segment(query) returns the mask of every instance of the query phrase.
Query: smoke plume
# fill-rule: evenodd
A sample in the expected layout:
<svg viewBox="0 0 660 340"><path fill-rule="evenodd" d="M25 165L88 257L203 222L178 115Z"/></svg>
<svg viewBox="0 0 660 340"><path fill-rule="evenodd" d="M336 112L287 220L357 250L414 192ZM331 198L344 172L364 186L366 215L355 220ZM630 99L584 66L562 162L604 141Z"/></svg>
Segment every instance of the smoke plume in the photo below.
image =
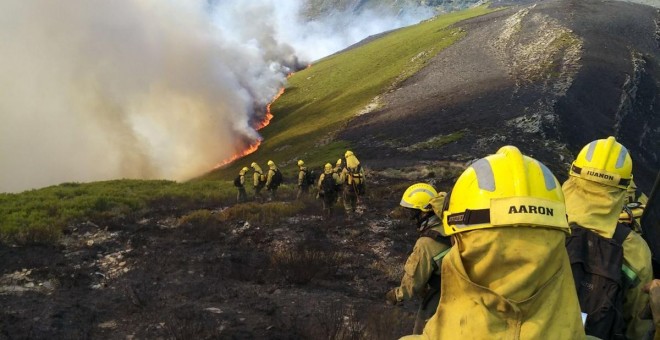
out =
<svg viewBox="0 0 660 340"><path fill-rule="evenodd" d="M213 2L197 0L126 0L114 1L92 0L3 0L0 6L0 192L12 192L70 181L82 182L120 178L168 179L183 180L203 173L260 137L253 126L264 115L263 108L285 83L287 74L300 66L341 49L369 35L416 22L433 14L425 10L410 16L377 17L375 13L336 12L311 20L302 19L303 0L220 0Z"/></svg>

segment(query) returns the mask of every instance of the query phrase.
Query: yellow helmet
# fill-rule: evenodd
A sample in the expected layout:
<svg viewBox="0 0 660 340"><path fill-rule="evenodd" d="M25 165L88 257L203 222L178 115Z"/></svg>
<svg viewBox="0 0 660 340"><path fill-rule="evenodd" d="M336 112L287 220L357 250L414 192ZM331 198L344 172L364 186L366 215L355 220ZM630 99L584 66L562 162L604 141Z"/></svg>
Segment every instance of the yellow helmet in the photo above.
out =
<svg viewBox="0 0 660 340"><path fill-rule="evenodd" d="M355 154L351 151L349 150L348 149L345 153L344 157L346 158L347 157L352 156Z"/></svg>
<svg viewBox="0 0 660 340"><path fill-rule="evenodd" d="M324 170L328 171L333 169L331 164L330 163L326 163L324 167Z"/></svg>
<svg viewBox="0 0 660 340"><path fill-rule="evenodd" d="M339 158L336 163L336 166L341 166L342 162L342 160L343 159Z"/></svg>
<svg viewBox="0 0 660 340"><path fill-rule="evenodd" d="M632 160L627 149L611 136L606 139L600 139L592 142L584 146L570 168L569 175L611 186L626 189L632 180Z"/></svg>
<svg viewBox="0 0 660 340"><path fill-rule="evenodd" d="M270 159L267 163L268 166L273 166L276 164L271 160Z"/></svg>
<svg viewBox="0 0 660 340"><path fill-rule="evenodd" d="M302 160L298 160L297 163L298 166L302 166L304 165L304 161Z"/></svg>
<svg viewBox="0 0 660 340"><path fill-rule="evenodd" d="M442 215L445 234L449 235L470 230L509 226L532 226L556 228L569 232L563 193L559 183L549 169L537 160L523 155L515 146L504 146L498 150L496 154L480 159L467 168L459 178L446 202L447 206Z"/></svg>
<svg viewBox="0 0 660 340"><path fill-rule="evenodd" d="M252 162L250 166L250 167L254 168L258 166L256 162Z"/></svg>
<svg viewBox="0 0 660 340"><path fill-rule="evenodd" d="M400 205L404 207L409 208L420 210L424 212L428 212L432 210L432 208L429 204L430 200L437 195L436 189L432 186L428 184L424 183L417 183L408 187L403 194Z"/></svg>
<svg viewBox="0 0 660 340"><path fill-rule="evenodd" d="M242 170L244 172L246 172L250 170L246 167L243 167Z"/></svg>

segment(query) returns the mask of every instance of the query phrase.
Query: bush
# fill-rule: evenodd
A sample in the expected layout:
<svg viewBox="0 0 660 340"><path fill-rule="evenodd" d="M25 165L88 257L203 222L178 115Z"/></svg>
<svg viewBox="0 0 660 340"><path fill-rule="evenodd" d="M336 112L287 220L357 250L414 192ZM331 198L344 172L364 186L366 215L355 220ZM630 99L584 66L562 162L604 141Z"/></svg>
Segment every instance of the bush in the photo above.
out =
<svg viewBox="0 0 660 340"><path fill-rule="evenodd" d="M137 219L149 214L193 209L203 207L214 207L233 200L235 193L228 183L213 181L203 181L180 183L169 181L115 180L85 184L67 183L36 190L32 190L16 194L0 194L0 242L21 244L30 243L50 243L58 240L63 229L68 225L88 221L101 225L112 220L129 218Z"/></svg>
<svg viewBox="0 0 660 340"><path fill-rule="evenodd" d="M402 308L394 306L374 306L372 309L362 314L367 317L362 322L364 325L361 339L372 339L376 340L383 339L397 339L403 336L411 334L414 327L415 319L416 315L405 311Z"/></svg>
<svg viewBox="0 0 660 340"><path fill-rule="evenodd" d="M249 203L236 205L224 210L220 214L220 219L223 221L230 221L241 220L253 223L272 224L280 222L282 219L296 215L305 208L305 204L302 202L271 202L263 204L257 203Z"/></svg>
<svg viewBox="0 0 660 340"><path fill-rule="evenodd" d="M221 223L219 217L208 210L195 210L179 218L179 225L196 226L213 226L217 225Z"/></svg>
<svg viewBox="0 0 660 340"><path fill-rule="evenodd" d="M271 267L278 276L284 278L287 282L295 284L303 285L308 283L317 276L323 276L330 277L334 276L339 266L347 262L349 259L348 255L338 252L312 250L302 249L304 250L289 249L276 252L271 255Z"/></svg>
<svg viewBox="0 0 660 340"><path fill-rule="evenodd" d="M341 340L362 339L361 334L363 330L362 324L357 317L355 310L352 306L338 301L317 307L318 313L312 317L311 324L309 321L306 323L297 322L296 327L304 336L304 338L313 339L324 339Z"/></svg>
<svg viewBox="0 0 660 340"><path fill-rule="evenodd" d="M211 316L209 312L198 310L196 306L182 306L171 315L165 317L164 327L171 339L181 340L194 339L216 339L221 336L221 332L219 322Z"/></svg>

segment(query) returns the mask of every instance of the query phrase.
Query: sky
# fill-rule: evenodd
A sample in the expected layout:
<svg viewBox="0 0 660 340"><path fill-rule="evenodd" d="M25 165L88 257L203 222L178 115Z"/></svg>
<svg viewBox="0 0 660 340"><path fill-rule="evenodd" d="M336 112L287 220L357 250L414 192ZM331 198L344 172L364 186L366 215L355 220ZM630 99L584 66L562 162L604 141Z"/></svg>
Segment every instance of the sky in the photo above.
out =
<svg viewBox="0 0 660 340"><path fill-rule="evenodd" d="M199 0L66 0L2 0L0 4L0 176L0 192L15 192L67 182L85 182L124 178L185 180L204 173L260 137L254 126L263 116L265 106L286 83L286 75L296 69L350 45L370 35L415 23L432 15L429 10L410 11L411 15L386 15L367 12L332 13L312 21L304 21L300 16L305 0L218 0L211 2Z"/></svg>

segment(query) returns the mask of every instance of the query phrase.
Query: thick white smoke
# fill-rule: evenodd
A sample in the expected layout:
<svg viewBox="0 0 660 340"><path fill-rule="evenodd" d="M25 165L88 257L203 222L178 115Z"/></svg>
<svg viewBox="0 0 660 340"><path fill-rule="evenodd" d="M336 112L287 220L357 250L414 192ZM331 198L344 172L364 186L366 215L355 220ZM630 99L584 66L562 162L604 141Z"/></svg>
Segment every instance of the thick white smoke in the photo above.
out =
<svg viewBox="0 0 660 340"><path fill-rule="evenodd" d="M285 83L286 74L302 60L315 60L372 34L419 21L422 17L375 18L371 16L330 15L311 22L299 18L304 0L220 0L215 3L198 0L122 0L116 1L94 0L2 0L0 6L0 192L11 192L69 181L89 181L119 178L162 178L182 180L202 173L260 136L251 125L264 113L260 111Z"/></svg>

